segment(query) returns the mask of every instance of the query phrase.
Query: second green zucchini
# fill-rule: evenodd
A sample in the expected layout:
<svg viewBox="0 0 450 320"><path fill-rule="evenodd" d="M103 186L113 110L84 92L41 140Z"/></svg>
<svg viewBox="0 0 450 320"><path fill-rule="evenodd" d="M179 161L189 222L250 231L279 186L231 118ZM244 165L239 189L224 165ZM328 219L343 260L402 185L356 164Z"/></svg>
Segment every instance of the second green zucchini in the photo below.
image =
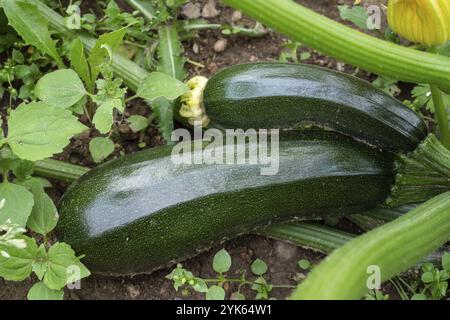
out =
<svg viewBox="0 0 450 320"><path fill-rule="evenodd" d="M86 255L84 261L93 271L122 274L146 272L194 255L218 242L275 222L297 219L313 219L327 215L359 212L373 208L383 202L387 196L392 182L393 162L391 155L356 143L350 139L332 134L306 134L300 139L280 140L278 174L270 176L261 176L260 165L239 164L221 165L217 164L177 165L171 160L172 146L160 147L122 157L93 169L73 183L60 202L59 207L60 220L58 230L59 238L72 245L75 250Z"/></svg>

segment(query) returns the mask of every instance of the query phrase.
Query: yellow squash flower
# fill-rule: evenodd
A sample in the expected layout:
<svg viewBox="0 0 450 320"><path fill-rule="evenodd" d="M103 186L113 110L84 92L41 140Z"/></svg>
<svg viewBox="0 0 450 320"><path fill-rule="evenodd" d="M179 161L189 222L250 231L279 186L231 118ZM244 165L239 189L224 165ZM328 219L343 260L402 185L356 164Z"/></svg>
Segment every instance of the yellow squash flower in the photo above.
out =
<svg viewBox="0 0 450 320"><path fill-rule="evenodd" d="M442 44L450 40L450 0L389 0L388 9L388 21L391 28L397 33L411 42L425 44L429 46Z"/></svg>

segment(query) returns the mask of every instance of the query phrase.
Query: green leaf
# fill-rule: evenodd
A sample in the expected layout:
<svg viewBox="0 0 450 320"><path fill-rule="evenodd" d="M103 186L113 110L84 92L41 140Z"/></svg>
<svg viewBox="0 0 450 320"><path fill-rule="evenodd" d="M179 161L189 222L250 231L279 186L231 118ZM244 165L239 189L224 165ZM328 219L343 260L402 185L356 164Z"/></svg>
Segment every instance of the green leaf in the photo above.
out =
<svg viewBox="0 0 450 320"><path fill-rule="evenodd" d="M164 98L159 98L154 100L152 104L152 109L155 116L158 122L158 127L163 137L167 142L171 142L171 137L174 127L173 118L173 114L174 104L170 101Z"/></svg>
<svg viewBox="0 0 450 320"><path fill-rule="evenodd" d="M414 294L411 298L411 300L427 300L427 299L426 295L422 294Z"/></svg>
<svg viewBox="0 0 450 320"><path fill-rule="evenodd" d="M182 46L175 26L163 26L159 28L159 39L158 52L159 62L157 68L157 70L179 80L183 80L186 76L186 72L184 68L185 59L182 56Z"/></svg>
<svg viewBox="0 0 450 320"><path fill-rule="evenodd" d="M338 7L340 15L343 20L348 20L360 28L366 30L368 30L367 22L369 18L369 16L366 10L361 6L354 6L350 8L350 7L346 5L342 5Z"/></svg>
<svg viewBox="0 0 450 320"><path fill-rule="evenodd" d="M4 172L10 170L12 170L16 177L20 180L30 173L31 167L30 169L30 164L34 164L31 161L22 160L16 156L8 146L4 146L4 147L0 149L0 169Z"/></svg>
<svg viewBox="0 0 450 320"><path fill-rule="evenodd" d="M199 278L195 278L194 281L195 282L193 286L192 286L195 291L198 292L203 293L207 293L209 289L208 288L207 284L203 279Z"/></svg>
<svg viewBox="0 0 450 320"><path fill-rule="evenodd" d="M41 14L35 5L26 1L12 0L3 0L1 4L10 24L24 40L27 44L35 46L39 50L47 54L53 58L60 68L64 68L64 64L56 49L55 43L51 38L48 28L48 22Z"/></svg>
<svg viewBox="0 0 450 320"><path fill-rule="evenodd" d="M87 129L84 125L79 122L76 117L71 114L71 112L60 108L50 106L41 102L33 102L29 104L23 104L11 112L8 122L9 134L6 140L14 153L22 159L33 161L41 160L63 151L64 147L68 145L73 136L82 132Z"/></svg>
<svg viewBox="0 0 450 320"><path fill-rule="evenodd" d="M59 290L63 288L67 284L69 280L76 281L82 278L84 274L80 271L78 279L69 279L70 273L70 268L78 268L79 258L76 257L74 252L70 245L63 243L55 243L48 251L47 271L44 277L44 282L50 289Z"/></svg>
<svg viewBox="0 0 450 320"><path fill-rule="evenodd" d="M86 91L80 78L76 72L71 69L63 69L44 75L37 83L35 89L35 95L41 100L52 106L66 109L74 105L86 95Z"/></svg>
<svg viewBox="0 0 450 320"><path fill-rule="evenodd" d="M47 234L55 228L58 220L58 215L57 210L52 200L45 192L41 183L38 179L32 178L27 181L27 183L29 186L29 190L33 193L34 197L34 205L30 216L27 222L27 227L36 232L43 235Z"/></svg>
<svg viewBox="0 0 450 320"><path fill-rule="evenodd" d="M0 277L2 277L6 280L13 281L21 281L29 277L32 271L32 267L38 248L35 240L29 237L20 235L16 237L13 242L8 242L10 243L0 245Z"/></svg>
<svg viewBox="0 0 450 320"><path fill-rule="evenodd" d="M113 116L113 112L114 108L118 109L119 111L123 112L122 100L118 99L110 99L100 105L97 109L95 114L93 118L93 122L95 126L99 132L105 134L109 132L114 121Z"/></svg>
<svg viewBox="0 0 450 320"><path fill-rule="evenodd" d="M443 254L442 259L442 265L443 269L447 271L448 272L450 272L450 253L447 253L447 252Z"/></svg>
<svg viewBox="0 0 450 320"><path fill-rule="evenodd" d="M215 286L211 286L206 294L206 300L224 300L225 298L225 293L224 289L218 286L214 285Z"/></svg>
<svg viewBox="0 0 450 320"><path fill-rule="evenodd" d="M421 279L424 283L430 283L434 281L434 276L432 272L426 272L422 274Z"/></svg>
<svg viewBox="0 0 450 320"><path fill-rule="evenodd" d="M42 280L47 270L47 253L44 244L41 244L38 249L37 253L36 254L35 260L32 266L32 271L35 273L39 280Z"/></svg>
<svg viewBox="0 0 450 320"><path fill-rule="evenodd" d="M62 290L54 290L47 287L44 282L39 282L35 284L34 284L27 294L27 299L30 300L63 300L64 295L64 291Z"/></svg>
<svg viewBox="0 0 450 320"><path fill-rule="evenodd" d="M215 255L213 259L213 268L215 271L219 273L223 273L227 272L230 268L232 263L231 258L231 257L228 252L224 249L223 249L218 252Z"/></svg>
<svg viewBox="0 0 450 320"><path fill-rule="evenodd" d="M25 180L30 177L33 173L34 171L35 165L33 162L26 160L21 160L17 157L16 164L11 169L16 178L16 182Z"/></svg>
<svg viewBox="0 0 450 320"><path fill-rule="evenodd" d="M173 100L185 93L189 90L188 86L182 82L164 73L158 72L152 72L149 76L139 87L137 90L137 95L142 98L147 99L152 101L158 98L163 97L169 100Z"/></svg>
<svg viewBox="0 0 450 320"><path fill-rule="evenodd" d="M259 259L257 259L252 263L251 268L252 273L256 275L261 276L267 272L268 268L266 264L263 260Z"/></svg>
<svg viewBox="0 0 450 320"><path fill-rule="evenodd" d="M91 93L92 93L94 84L91 78L90 70L87 59L84 52L84 47L83 43L80 38L76 38L73 42L70 51L70 55L69 57L72 69L74 69L85 83Z"/></svg>
<svg viewBox="0 0 450 320"><path fill-rule="evenodd" d="M100 73L100 66L105 62L105 58L109 56L108 49L104 48L106 47L114 53L122 41L126 33L126 27L118 30L108 33L101 35L95 44L88 59L91 71L91 77L92 81L95 81Z"/></svg>
<svg viewBox="0 0 450 320"><path fill-rule="evenodd" d="M311 264L308 260L304 259L300 259L302 260L298 261L298 265L301 269L306 270L310 269L311 265Z"/></svg>
<svg viewBox="0 0 450 320"><path fill-rule="evenodd" d="M101 162L109 156L114 150L114 142L109 139L109 138L102 137L98 137L93 139L92 139L89 144L89 149L91 154L94 161L94 162L99 163Z"/></svg>
<svg viewBox="0 0 450 320"><path fill-rule="evenodd" d="M148 118L145 117L140 115L133 115L129 117L126 120L129 124L130 127L133 132L139 132L145 129L149 126L149 122Z"/></svg>
<svg viewBox="0 0 450 320"><path fill-rule="evenodd" d="M241 293L239 292L236 292L232 293L232 294L230 298L232 300L246 300L245 296Z"/></svg>
<svg viewBox="0 0 450 320"><path fill-rule="evenodd" d="M5 224L8 220L12 223L23 227L25 226L30 215L33 207L34 202L32 193L22 186L16 184L4 182L0 184L0 199L4 199L4 206L0 210L0 225Z"/></svg>

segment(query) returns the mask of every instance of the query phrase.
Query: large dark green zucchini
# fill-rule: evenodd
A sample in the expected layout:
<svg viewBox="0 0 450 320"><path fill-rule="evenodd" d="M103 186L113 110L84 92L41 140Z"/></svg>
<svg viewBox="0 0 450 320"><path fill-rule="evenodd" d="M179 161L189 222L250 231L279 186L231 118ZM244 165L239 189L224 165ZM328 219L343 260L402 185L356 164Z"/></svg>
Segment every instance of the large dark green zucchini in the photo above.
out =
<svg viewBox="0 0 450 320"><path fill-rule="evenodd" d="M256 63L232 66L217 73L209 80L203 94L203 103L205 111L213 126L221 128L293 128L305 124L313 124L319 127L331 129L390 151L400 152L411 151L426 137L427 131L426 125L418 115L398 101L370 84L355 77L310 65L269 63Z"/></svg>
<svg viewBox="0 0 450 320"><path fill-rule="evenodd" d="M71 185L59 204L60 221L58 227L58 238L71 244L78 253L87 255L83 260L93 271L120 274L147 272L193 255L222 240L234 237L270 223L298 219L311 219L331 214L355 213L370 209L383 202L388 194L392 180L393 160L391 155L355 142L345 137L329 133L305 134L299 139L287 139L280 142L279 173L272 176L261 176L259 165L174 165L170 157L172 148L168 146L156 148L120 158L93 169Z"/></svg>

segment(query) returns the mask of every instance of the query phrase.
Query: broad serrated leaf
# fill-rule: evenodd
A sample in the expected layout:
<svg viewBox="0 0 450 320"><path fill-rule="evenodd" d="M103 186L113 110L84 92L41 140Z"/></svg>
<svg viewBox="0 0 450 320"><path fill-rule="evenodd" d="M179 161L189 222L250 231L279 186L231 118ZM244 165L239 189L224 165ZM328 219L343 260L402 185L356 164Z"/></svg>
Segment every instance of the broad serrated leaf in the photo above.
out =
<svg viewBox="0 0 450 320"><path fill-rule="evenodd" d="M367 22L369 18L369 16L366 10L361 6L356 6L350 7L346 5L340 5L339 7L338 5L339 12L342 19L351 21L354 24L360 28L366 30L368 29Z"/></svg>
<svg viewBox="0 0 450 320"><path fill-rule="evenodd" d="M114 150L114 142L109 139L109 138L102 137L98 137L93 139L92 139L89 144L89 149L94 162L99 163L101 162L109 156Z"/></svg>
<svg viewBox="0 0 450 320"><path fill-rule="evenodd" d="M12 223L23 227L26 226L27 221L31 213L34 203L33 194L24 187L16 184L4 182L0 184L0 198L3 202L3 206L0 210L0 225L5 224L8 220Z"/></svg>
<svg viewBox="0 0 450 320"><path fill-rule="evenodd" d="M179 80L183 80L186 76L186 72L184 68L185 60L182 55L182 48L180 40L175 26L163 26L159 28L159 33L158 57L159 62L157 68L157 70Z"/></svg>
<svg viewBox="0 0 450 320"><path fill-rule="evenodd" d="M29 104L23 104L11 112L8 122L8 136L6 140L13 152L22 159L33 161L41 160L50 157L54 154L62 152L64 148L69 144L71 138L87 129L84 125L79 122L76 117L72 115L70 111L48 105L42 102L33 102Z"/></svg>
<svg viewBox="0 0 450 320"><path fill-rule="evenodd" d="M34 92L37 97L41 100L52 106L62 108L68 108L74 105L84 97L87 93L79 76L73 69L64 69L49 73L42 77L37 83Z"/></svg>
<svg viewBox="0 0 450 320"><path fill-rule="evenodd" d="M158 98L164 97L169 100L174 100L185 93L190 89L187 85L173 77L164 73L158 72L152 72L148 77L138 88L137 93L136 93L139 97L153 101Z"/></svg>
<svg viewBox="0 0 450 320"><path fill-rule="evenodd" d="M32 267L38 248L34 239L26 236L16 236L14 244L0 244L0 277L10 281L21 281L29 277L32 271Z"/></svg>
<svg viewBox="0 0 450 320"><path fill-rule="evenodd" d="M172 102L164 98L159 98L154 100L152 104L152 109L155 116L158 122L158 127L164 139L168 142L170 142L173 129L174 129L173 116L173 112L174 106Z"/></svg>
<svg viewBox="0 0 450 320"><path fill-rule="evenodd" d="M108 57L109 53L105 46L111 50L111 53L114 53L122 41L126 33L126 27L118 30L108 33L101 35L95 44L88 59L89 64L91 72L91 77L92 81L95 81L100 73L100 66L105 62L105 58Z"/></svg>
<svg viewBox="0 0 450 320"><path fill-rule="evenodd" d="M44 282L41 281L33 285L31 289L29 291L27 295L27 299L30 300L63 300L64 295L64 291L62 290L54 290L47 287Z"/></svg>
<svg viewBox="0 0 450 320"><path fill-rule="evenodd" d="M10 25L14 28L27 44L35 46L39 50L53 58L60 68L64 68L64 64L56 49L55 41L52 40L48 28L48 23L35 5L26 1L14 0L3 0L1 3Z"/></svg>
<svg viewBox="0 0 450 320"><path fill-rule="evenodd" d="M73 42L70 51L70 58L71 68L74 69L85 83L89 91L92 93L94 86L91 76L90 70L86 56L84 51L84 47L83 43L80 38L76 38Z"/></svg>
<svg viewBox="0 0 450 320"><path fill-rule="evenodd" d="M110 99L100 105L97 109L95 114L93 118L93 123L99 132L105 134L109 132L113 123L113 109L117 109L122 112L123 112L122 100L118 99Z"/></svg>
<svg viewBox="0 0 450 320"><path fill-rule="evenodd" d="M55 243L48 251L47 271L44 277L44 282L50 289L59 290L63 288L68 282L70 277L73 282L83 278L84 274L82 270L80 270L78 279L73 278L73 274L70 270L79 268L79 258L77 258L71 246L65 243Z"/></svg>
<svg viewBox="0 0 450 320"><path fill-rule="evenodd" d="M129 123L129 126L134 133L135 131L135 133L143 130L147 128L149 124L149 119L146 117L139 115L133 115L129 117L125 120Z"/></svg>
<svg viewBox="0 0 450 320"><path fill-rule="evenodd" d="M28 219L27 223L27 227L36 232L40 234L45 235L51 231L55 228L58 220L58 215L56 207L53 202L51 198L45 193L43 186L40 180L36 178L30 178L21 184L29 189L32 193L34 197L34 205L31 213Z"/></svg>

